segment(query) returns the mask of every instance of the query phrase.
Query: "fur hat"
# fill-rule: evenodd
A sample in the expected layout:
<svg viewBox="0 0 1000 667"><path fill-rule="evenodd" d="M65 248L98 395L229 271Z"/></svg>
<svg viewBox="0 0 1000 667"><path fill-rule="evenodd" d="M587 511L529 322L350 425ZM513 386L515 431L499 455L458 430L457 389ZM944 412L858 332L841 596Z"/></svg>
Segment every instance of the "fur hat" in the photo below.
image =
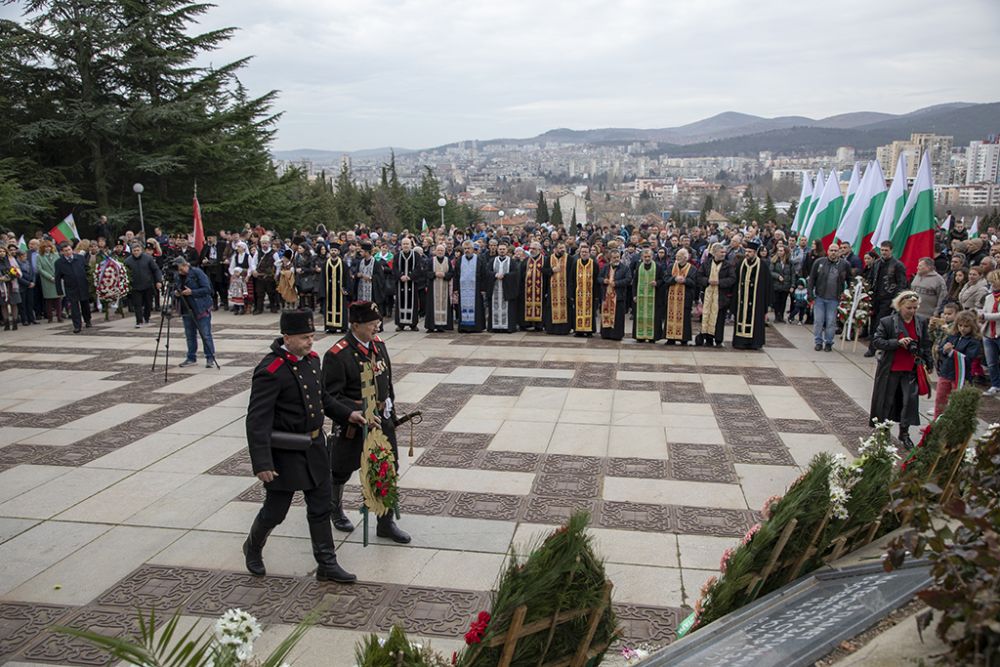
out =
<svg viewBox="0 0 1000 667"><path fill-rule="evenodd" d="M307 310L286 310L281 313L280 322L280 330L283 335L295 335L311 333L315 331L312 312Z"/></svg>
<svg viewBox="0 0 1000 667"><path fill-rule="evenodd" d="M364 323L376 320L381 320L382 316L375 303L368 301L357 301L349 305L349 321L353 323Z"/></svg>

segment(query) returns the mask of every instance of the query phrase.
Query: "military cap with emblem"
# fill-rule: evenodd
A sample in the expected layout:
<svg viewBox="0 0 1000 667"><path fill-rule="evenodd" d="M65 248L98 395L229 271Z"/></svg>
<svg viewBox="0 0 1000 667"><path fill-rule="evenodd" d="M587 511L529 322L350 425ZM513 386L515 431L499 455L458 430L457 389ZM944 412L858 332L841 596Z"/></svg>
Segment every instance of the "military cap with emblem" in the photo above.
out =
<svg viewBox="0 0 1000 667"><path fill-rule="evenodd" d="M312 312L305 310L287 310L282 312L280 319L280 330L283 335L295 335L306 334L315 332Z"/></svg>
<svg viewBox="0 0 1000 667"><path fill-rule="evenodd" d="M356 301L349 306L349 320L353 323L363 323L383 319L376 304L369 301Z"/></svg>

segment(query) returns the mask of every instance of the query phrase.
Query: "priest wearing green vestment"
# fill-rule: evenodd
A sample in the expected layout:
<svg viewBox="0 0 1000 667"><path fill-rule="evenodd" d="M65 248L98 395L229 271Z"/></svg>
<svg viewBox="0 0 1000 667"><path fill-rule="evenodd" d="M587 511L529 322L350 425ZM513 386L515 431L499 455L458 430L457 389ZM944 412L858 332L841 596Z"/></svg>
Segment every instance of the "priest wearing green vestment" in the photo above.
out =
<svg viewBox="0 0 1000 667"><path fill-rule="evenodd" d="M641 254L641 260L635 266L632 277L632 291L634 302L634 316L631 336L637 341L654 343L663 337L662 325L665 317L663 281L663 271L660 265L654 261L651 248L644 248Z"/></svg>

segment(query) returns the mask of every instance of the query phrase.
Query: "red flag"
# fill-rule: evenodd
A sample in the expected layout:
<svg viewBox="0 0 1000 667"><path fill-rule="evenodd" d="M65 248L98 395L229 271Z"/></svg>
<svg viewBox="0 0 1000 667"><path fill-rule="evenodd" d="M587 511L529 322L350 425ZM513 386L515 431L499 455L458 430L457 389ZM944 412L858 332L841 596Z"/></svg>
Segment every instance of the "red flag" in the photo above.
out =
<svg viewBox="0 0 1000 667"><path fill-rule="evenodd" d="M193 230L194 244L195 249L200 253L205 243L205 237L202 220L199 202L195 191L193 202L193 216L194 226Z"/></svg>

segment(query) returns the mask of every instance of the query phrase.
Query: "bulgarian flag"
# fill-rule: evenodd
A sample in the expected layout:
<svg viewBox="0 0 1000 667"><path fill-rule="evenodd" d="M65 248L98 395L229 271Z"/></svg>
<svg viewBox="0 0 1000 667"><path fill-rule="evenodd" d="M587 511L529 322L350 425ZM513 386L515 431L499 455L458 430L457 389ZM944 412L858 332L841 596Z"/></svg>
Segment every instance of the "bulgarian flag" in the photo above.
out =
<svg viewBox="0 0 1000 667"><path fill-rule="evenodd" d="M801 234L806 233L808 225L814 213L818 199L824 188L826 180L824 176L822 168L817 170L817 175L812 188L812 192L809 203L808 208L800 226L797 231Z"/></svg>
<svg viewBox="0 0 1000 667"><path fill-rule="evenodd" d="M197 196L197 188L195 184L193 202L193 244L197 252L200 253L205 243L205 236L199 202Z"/></svg>
<svg viewBox="0 0 1000 667"><path fill-rule="evenodd" d="M978 226L979 220L979 216L976 216L973 221L969 229L969 238L975 238L979 236L979 231Z"/></svg>
<svg viewBox="0 0 1000 667"><path fill-rule="evenodd" d="M810 246L817 240L821 240L824 251L834 239L842 214L844 202L837 171L832 171L821 194L818 199L813 215L805 232Z"/></svg>
<svg viewBox="0 0 1000 667"><path fill-rule="evenodd" d="M427 218L422 218L422 225L421 229L422 233L426 233L428 230L428 225L426 219Z"/></svg>
<svg viewBox="0 0 1000 667"><path fill-rule="evenodd" d="M891 238L906 202L906 164L905 153L901 152L898 158L893 179L886 196L875 231L872 236L872 247L879 247L882 242Z"/></svg>
<svg viewBox="0 0 1000 667"><path fill-rule="evenodd" d="M929 153L925 151L922 157L915 180L897 224L892 234L895 256L901 260L906 267L908 276L916 274L918 262L922 257L934 257L936 224L934 213L933 182L930 164Z"/></svg>
<svg viewBox="0 0 1000 667"><path fill-rule="evenodd" d="M955 389L961 389L965 383L967 360L966 362L966 356L956 350L952 350L953 363L955 374L955 380L956 384Z"/></svg>
<svg viewBox="0 0 1000 667"><path fill-rule="evenodd" d="M855 162L853 167L848 186L843 208L842 215L847 212L860 186L860 162Z"/></svg>
<svg viewBox="0 0 1000 667"><path fill-rule="evenodd" d="M871 249L871 236L874 231L885 197L886 190L883 175L877 162L871 162L866 169L855 194L849 206L845 205L845 211L837 231L837 238L845 243L850 244L855 254L860 257Z"/></svg>
<svg viewBox="0 0 1000 667"><path fill-rule="evenodd" d="M29 248L27 242L26 243L23 233L18 240L18 248L22 251L27 252Z"/></svg>
<svg viewBox="0 0 1000 667"><path fill-rule="evenodd" d="M812 184L807 172L804 171L802 175L802 187L795 216L791 226L791 231L798 232L801 230L808 211L812 193Z"/></svg>
<svg viewBox="0 0 1000 667"><path fill-rule="evenodd" d="M73 238L78 240L81 238L77 230L73 214L70 213L58 224L49 231L49 234L57 244L65 242L72 242Z"/></svg>

